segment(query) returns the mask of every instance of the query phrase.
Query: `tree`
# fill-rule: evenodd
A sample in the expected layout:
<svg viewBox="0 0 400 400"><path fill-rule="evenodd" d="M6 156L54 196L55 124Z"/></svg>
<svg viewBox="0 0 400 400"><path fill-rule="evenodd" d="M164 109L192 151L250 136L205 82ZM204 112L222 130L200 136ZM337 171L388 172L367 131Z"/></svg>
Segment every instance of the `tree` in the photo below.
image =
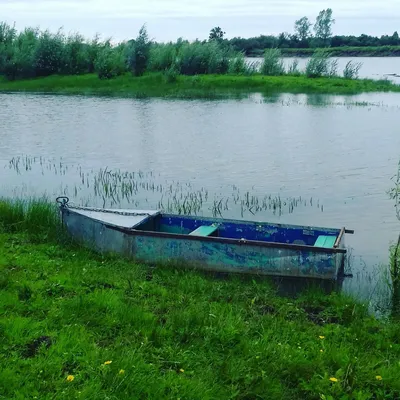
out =
<svg viewBox="0 0 400 400"><path fill-rule="evenodd" d="M101 50L102 49L100 41L100 36L97 32L94 37L88 45L87 49L88 53L88 61L89 63L88 68L88 72L92 74L95 70L95 64Z"/></svg>
<svg viewBox="0 0 400 400"><path fill-rule="evenodd" d="M210 41L215 40L219 41L223 39L226 32L225 32L218 26L219 27L215 27L210 31L209 38Z"/></svg>
<svg viewBox="0 0 400 400"><path fill-rule="evenodd" d="M295 22L295 35L298 37L300 41L304 42L311 36L311 32L310 27L311 29L312 24L307 17L303 17Z"/></svg>
<svg viewBox="0 0 400 400"><path fill-rule="evenodd" d="M132 72L135 76L139 76L143 75L146 70L149 59L150 51L150 43L146 27L143 25L140 30L138 36L134 42L131 46L130 54L129 59L129 65Z"/></svg>
<svg viewBox="0 0 400 400"><path fill-rule="evenodd" d="M290 42L290 36L287 32L283 32L279 34L278 39L278 47L281 48L289 48Z"/></svg>
<svg viewBox="0 0 400 400"><path fill-rule="evenodd" d="M13 43L11 57L4 67L4 75L10 80L21 78L31 78L35 75L34 58L34 53L38 40L39 33L38 29L29 28L25 28L25 30L16 37Z"/></svg>
<svg viewBox="0 0 400 400"><path fill-rule="evenodd" d="M62 68L66 65L64 46L65 48L65 36L60 30L55 34L53 34L48 31L42 32L37 42L33 57L33 61L35 68L35 73L37 77L47 76L61 72Z"/></svg>
<svg viewBox="0 0 400 400"><path fill-rule="evenodd" d="M4 22L0 22L0 75L3 71L3 70L11 57L12 51L12 47L14 39L15 39L16 33L15 27L13 27Z"/></svg>
<svg viewBox="0 0 400 400"><path fill-rule="evenodd" d="M126 70L126 64L123 52L122 46L120 46L113 48L108 40L103 46L99 52L95 64L95 69L100 79L110 79L123 74Z"/></svg>
<svg viewBox="0 0 400 400"><path fill-rule="evenodd" d="M332 36L332 25L336 22L332 17L333 11L329 8L321 11L316 19L316 24L315 22L314 29L316 38L321 40L325 46L329 44L329 40Z"/></svg>
<svg viewBox="0 0 400 400"><path fill-rule="evenodd" d="M391 38L391 45L398 45L400 44L400 40L399 35L397 31L395 31Z"/></svg>

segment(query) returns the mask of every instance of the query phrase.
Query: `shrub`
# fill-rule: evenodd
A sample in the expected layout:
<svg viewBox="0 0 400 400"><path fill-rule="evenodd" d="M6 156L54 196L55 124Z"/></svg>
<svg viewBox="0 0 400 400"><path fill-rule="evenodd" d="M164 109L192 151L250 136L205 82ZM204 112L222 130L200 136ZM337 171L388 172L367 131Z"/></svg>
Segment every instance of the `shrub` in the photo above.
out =
<svg viewBox="0 0 400 400"><path fill-rule="evenodd" d="M244 55L243 53L239 53L234 57L230 59L228 72L232 74L244 74L246 70L247 67Z"/></svg>
<svg viewBox="0 0 400 400"><path fill-rule="evenodd" d="M178 57L178 64L180 68L180 72L185 75L203 74L207 72L207 65L206 56L204 50L204 46L198 42L193 43L186 43L181 46Z"/></svg>
<svg viewBox="0 0 400 400"><path fill-rule="evenodd" d="M109 79L113 78L122 74L126 71L126 64L123 52L123 47L121 46L116 48L112 48L108 43L100 52L95 65L95 69L97 74L100 79Z"/></svg>
<svg viewBox="0 0 400 400"><path fill-rule="evenodd" d="M264 59L261 66L261 73L264 75L273 76L284 75L285 71L284 65L282 59L282 55L280 49L274 48L276 49L267 49L264 55Z"/></svg>
<svg viewBox="0 0 400 400"><path fill-rule="evenodd" d="M344 70L343 73L344 78L349 79L357 79L359 74L359 70L361 69L362 65L362 63L353 63L353 61L349 61L346 65Z"/></svg>
<svg viewBox="0 0 400 400"><path fill-rule="evenodd" d="M258 71L259 67L259 63L255 61L250 63L245 61L245 56L242 52L237 54L233 54L229 61L229 66L228 71L230 74L241 75L252 75L256 73Z"/></svg>
<svg viewBox="0 0 400 400"><path fill-rule="evenodd" d="M7 45L11 45L16 36L16 30L14 26L10 26L10 25L4 22L0 22L0 43L3 44Z"/></svg>
<svg viewBox="0 0 400 400"><path fill-rule="evenodd" d="M73 75L74 74L80 74L89 72L90 64L90 60L88 50L88 45L85 44L83 36L76 34L75 35L69 36L66 42L65 47L65 64L63 70L64 73Z"/></svg>
<svg viewBox="0 0 400 400"><path fill-rule="evenodd" d="M6 23L1 22L0 25L0 73L2 73L8 62L11 56L11 49L14 39L16 35L16 31L14 27L12 27Z"/></svg>
<svg viewBox="0 0 400 400"><path fill-rule="evenodd" d="M143 75L147 70L163 73L168 82L174 81L179 74L191 75L206 74L224 74L229 71L236 74L251 74L257 71L257 66L246 63L243 54L231 50L224 42L216 41L190 43L180 38L175 43L161 44L151 43L145 25L141 27L136 39L116 46L110 46L111 39L102 42L97 34L91 41L87 41L78 32L68 36L64 35L61 30L55 34L30 28L18 35L13 27L0 22L0 73L10 79L28 78L36 76L46 76L59 73L71 75L96 72L101 79L109 79L129 70L136 76Z"/></svg>
<svg viewBox="0 0 400 400"><path fill-rule="evenodd" d="M153 45L150 50L149 61L149 70L154 71L164 71L170 68L176 63L177 58L178 46L174 44L171 43L167 44Z"/></svg>
<svg viewBox="0 0 400 400"><path fill-rule="evenodd" d="M298 68L299 63L298 59L295 59L289 66L288 71L288 75L296 76L300 76L301 74Z"/></svg>
<svg viewBox="0 0 400 400"><path fill-rule="evenodd" d="M180 76L179 71L175 65L172 65L171 67L165 70L164 75L164 79L166 83L174 83L177 81L179 74Z"/></svg>
<svg viewBox="0 0 400 400"><path fill-rule="evenodd" d="M150 44L146 28L145 26L142 26L139 32L139 34L135 41L131 46L130 56L129 57L129 65L132 72L135 76L139 76L143 75L146 70L149 61L150 49Z"/></svg>
<svg viewBox="0 0 400 400"><path fill-rule="evenodd" d="M6 77L11 80L22 78L29 78L35 76L34 57L34 53L37 43L39 33L38 30L28 28L21 32L17 37L10 48L10 55L9 59L5 65L3 71Z"/></svg>
<svg viewBox="0 0 400 400"><path fill-rule="evenodd" d="M36 76L48 76L60 72L65 65L65 54L64 49L65 37L60 31L56 34L52 34L45 30L39 37L34 53L33 59Z"/></svg>
<svg viewBox="0 0 400 400"><path fill-rule="evenodd" d="M329 66L330 62L329 61L330 53L325 50L316 50L310 59L307 63L306 68L306 76L310 78L315 78L325 76L329 73Z"/></svg>
<svg viewBox="0 0 400 400"><path fill-rule="evenodd" d="M88 72L91 73L95 72L95 65L98 57L102 49L102 45L99 40L99 36L97 33L90 43L87 44L87 51L86 49L89 64L88 67Z"/></svg>
<svg viewBox="0 0 400 400"><path fill-rule="evenodd" d="M180 47L177 59L177 64L182 74L186 75L207 74L205 73L214 74L224 74L228 72L229 66L229 62L231 55L228 50L216 41L203 43L198 41L193 43L183 43Z"/></svg>
<svg viewBox="0 0 400 400"><path fill-rule="evenodd" d="M337 70L338 72L338 60L337 59L330 61L330 63L328 65L328 76L331 77L337 77L338 75Z"/></svg>

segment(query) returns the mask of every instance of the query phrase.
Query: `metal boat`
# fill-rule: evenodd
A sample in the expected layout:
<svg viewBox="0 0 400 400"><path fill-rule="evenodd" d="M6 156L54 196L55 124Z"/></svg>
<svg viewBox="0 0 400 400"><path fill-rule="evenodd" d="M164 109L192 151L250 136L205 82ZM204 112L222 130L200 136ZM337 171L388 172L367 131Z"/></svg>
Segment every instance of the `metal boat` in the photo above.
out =
<svg viewBox="0 0 400 400"><path fill-rule="evenodd" d="M68 198L57 198L60 207L63 224L72 237L97 251L117 253L140 262L151 263L175 263L186 267L221 272L251 273L255 274L299 278L312 278L336 280L343 271L346 249L344 244L345 234L355 232L344 228L326 228L311 226L289 225L264 222L168 214L157 210L107 209L73 206L68 203Z"/></svg>

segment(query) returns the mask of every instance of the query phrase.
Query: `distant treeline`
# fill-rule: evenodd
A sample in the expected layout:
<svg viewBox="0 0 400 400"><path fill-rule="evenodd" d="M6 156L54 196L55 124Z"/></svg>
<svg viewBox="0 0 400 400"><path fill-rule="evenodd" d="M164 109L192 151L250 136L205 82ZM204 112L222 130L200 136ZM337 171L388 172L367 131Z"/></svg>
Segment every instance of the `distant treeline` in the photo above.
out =
<svg viewBox="0 0 400 400"><path fill-rule="evenodd" d="M394 32L392 36L384 35L379 38L363 34L359 36L333 36L329 39L327 44L321 42L319 39L311 38L302 41L295 35L291 35L286 33L282 33L278 36L271 36L262 35L248 39L237 37L225 41L237 51L243 51L248 56L262 55L267 48L280 48L285 53L290 53L285 50L290 49L300 50L291 53L303 54L307 54L307 51L301 51L309 49L309 53L313 52L315 48L327 47L331 47L338 53L341 47L343 52L348 51L352 51L357 54L356 48L369 48L374 47L374 49L369 49L372 54L379 50L375 47L386 47L382 51L383 55L391 55L391 50L389 46L400 46L400 40L398 32ZM361 53L364 50L360 49Z"/></svg>
<svg viewBox="0 0 400 400"><path fill-rule="evenodd" d="M332 28L335 23L333 16L333 12L330 7L319 12L314 24L305 16L294 22L294 33L281 32L278 36L268 35L262 35L248 39L236 37L227 41L235 51L243 51L247 56L263 54L264 50L269 48L290 49L309 49L333 47L333 48L350 47L370 47L393 46L400 46L400 39L397 31L390 35L383 35L380 37L376 37L364 34L359 36L349 35L333 35ZM225 33L221 28L217 27L210 32L210 38L215 37L224 40Z"/></svg>
<svg viewBox="0 0 400 400"><path fill-rule="evenodd" d="M330 54L331 57L340 57L344 56L349 57L400 57L400 46L359 47L340 46L342 47L330 47L326 49ZM281 50L283 56L290 57L311 57L316 50L315 48L286 48ZM263 50L259 56L263 56L264 52ZM259 54L256 53L252 56L256 56Z"/></svg>

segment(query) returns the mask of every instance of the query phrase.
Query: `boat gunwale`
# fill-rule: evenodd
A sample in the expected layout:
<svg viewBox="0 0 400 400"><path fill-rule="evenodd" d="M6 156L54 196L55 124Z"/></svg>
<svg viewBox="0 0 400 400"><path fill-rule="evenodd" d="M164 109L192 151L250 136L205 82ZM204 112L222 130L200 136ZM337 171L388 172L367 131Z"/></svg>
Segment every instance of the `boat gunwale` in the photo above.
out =
<svg viewBox="0 0 400 400"><path fill-rule="evenodd" d="M341 254L347 253L347 250L342 248L328 248L297 244L259 241L244 239L236 239L219 237L201 236L163 232L140 230L133 228L126 228L98 219L79 213L79 210L74 211L73 208L65 207L61 211L68 211L87 219L96 221L110 229L114 230L133 236L157 237L170 239L173 238L181 240L184 239L194 241L209 242L238 245L248 245L258 247L278 248L296 250L308 251L316 253ZM177 215L159 213L164 217L182 217ZM316 229L320 229L335 230L335 228L323 228L313 227ZM236 220L223 219L225 221L232 222ZM148 216L143 222L154 216ZM297 226L295 225L285 225L288 226ZM304 228L313 228L312 226ZM185 218L189 216L181 216ZM253 223L253 221L245 221L249 222Z"/></svg>
<svg viewBox="0 0 400 400"><path fill-rule="evenodd" d="M225 218L205 217L201 217L186 215L168 214L160 212L158 215L160 215L164 218L169 218L202 219L207 220L215 222L221 221L234 224L255 224L266 225L274 227L286 229L295 228L301 228L305 230L317 230L329 232L330 231L337 231L338 234L340 234L343 228L333 228L317 226L306 225L284 224L262 221L241 220ZM345 229L345 233L355 233L346 229Z"/></svg>

